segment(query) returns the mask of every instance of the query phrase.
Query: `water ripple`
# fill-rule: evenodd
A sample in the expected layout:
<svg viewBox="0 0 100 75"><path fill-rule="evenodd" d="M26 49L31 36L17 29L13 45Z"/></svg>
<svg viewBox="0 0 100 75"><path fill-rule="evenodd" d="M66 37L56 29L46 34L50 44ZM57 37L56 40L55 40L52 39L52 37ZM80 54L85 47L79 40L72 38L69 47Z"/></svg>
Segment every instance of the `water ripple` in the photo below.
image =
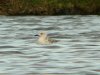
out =
<svg viewBox="0 0 100 75"><path fill-rule="evenodd" d="M73 16L68 15L66 16L1 16L0 19L0 68L0 75L100 75L100 38L100 24L99 19L100 21L100 16L92 15L83 16L79 15ZM42 45L37 43L37 37L33 36L36 34L41 31L46 31L50 37L55 39L59 40L59 42L48 45Z"/></svg>

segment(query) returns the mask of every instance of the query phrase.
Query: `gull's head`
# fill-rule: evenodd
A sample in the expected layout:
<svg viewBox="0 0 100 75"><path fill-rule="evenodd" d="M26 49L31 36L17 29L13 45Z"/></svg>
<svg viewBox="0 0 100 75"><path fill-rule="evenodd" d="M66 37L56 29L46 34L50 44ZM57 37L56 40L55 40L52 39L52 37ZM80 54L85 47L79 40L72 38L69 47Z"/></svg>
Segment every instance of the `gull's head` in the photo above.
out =
<svg viewBox="0 0 100 75"><path fill-rule="evenodd" d="M34 36L44 37L48 37L47 36L46 32L39 32L39 34L37 35Z"/></svg>
<svg viewBox="0 0 100 75"><path fill-rule="evenodd" d="M47 36L46 32L40 32L39 35L41 37L46 37Z"/></svg>

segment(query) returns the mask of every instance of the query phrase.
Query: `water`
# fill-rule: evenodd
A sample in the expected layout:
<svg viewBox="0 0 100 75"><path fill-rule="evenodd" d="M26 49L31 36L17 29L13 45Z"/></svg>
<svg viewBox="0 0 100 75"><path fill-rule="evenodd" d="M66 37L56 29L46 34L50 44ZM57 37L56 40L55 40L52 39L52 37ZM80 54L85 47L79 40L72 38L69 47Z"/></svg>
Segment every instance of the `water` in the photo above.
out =
<svg viewBox="0 0 100 75"><path fill-rule="evenodd" d="M79 16L81 15L76 16L72 16L68 15L69 16L0 16L0 75L100 75L100 16L93 15L89 16ZM39 34L38 33L41 31L46 31L50 37L51 37L60 41L58 42L53 44L47 45L42 45L37 43L37 37L33 35Z"/></svg>

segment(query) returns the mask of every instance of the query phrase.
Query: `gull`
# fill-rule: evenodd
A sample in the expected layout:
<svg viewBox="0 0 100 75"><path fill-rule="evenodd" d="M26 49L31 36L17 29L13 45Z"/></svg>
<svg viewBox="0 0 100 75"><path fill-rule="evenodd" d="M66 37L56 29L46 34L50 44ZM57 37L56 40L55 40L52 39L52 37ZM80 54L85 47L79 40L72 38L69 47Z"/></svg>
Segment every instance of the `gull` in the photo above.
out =
<svg viewBox="0 0 100 75"><path fill-rule="evenodd" d="M55 42L59 42L56 40L52 39L49 37L48 37L46 32L40 32L39 35L35 35L35 36L39 36L38 41L40 44L51 44Z"/></svg>

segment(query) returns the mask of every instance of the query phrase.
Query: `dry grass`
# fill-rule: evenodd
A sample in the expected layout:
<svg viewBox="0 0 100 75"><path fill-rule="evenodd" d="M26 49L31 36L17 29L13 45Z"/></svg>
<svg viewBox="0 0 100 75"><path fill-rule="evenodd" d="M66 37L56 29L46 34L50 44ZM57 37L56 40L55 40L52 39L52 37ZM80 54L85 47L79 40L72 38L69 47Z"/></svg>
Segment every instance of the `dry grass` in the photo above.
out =
<svg viewBox="0 0 100 75"><path fill-rule="evenodd" d="M58 15L73 14L100 14L100 9L99 11L100 7L100 0L0 0L0 7L1 11L0 9L0 14L16 15Z"/></svg>

